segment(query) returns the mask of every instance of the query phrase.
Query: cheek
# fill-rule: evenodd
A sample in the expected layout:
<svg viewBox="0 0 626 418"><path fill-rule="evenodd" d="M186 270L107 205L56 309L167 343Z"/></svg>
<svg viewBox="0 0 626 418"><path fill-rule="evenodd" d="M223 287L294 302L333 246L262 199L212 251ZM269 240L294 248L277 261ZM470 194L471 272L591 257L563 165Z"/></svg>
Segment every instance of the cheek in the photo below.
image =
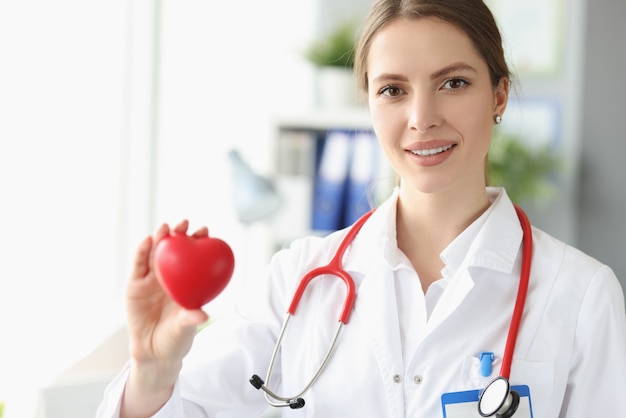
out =
<svg viewBox="0 0 626 418"><path fill-rule="evenodd" d="M487 156L491 143L492 127L481 119L477 118L466 125L463 134L464 147L468 155L472 155L478 160L482 160Z"/></svg>
<svg viewBox="0 0 626 418"><path fill-rule="evenodd" d="M462 135L466 141L490 143L490 141L493 124L493 116L490 109L489 103L486 102L483 104L476 101L470 101L463 106L457 107L448 114L448 121L451 125L455 126Z"/></svg>
<svg viewBox="0 0 626 418"><path fill-rule="evenodd" d="M392 111L383 107L374 107L370 107L370 117L373 128L378 138L382 148L385 150L392 147L396 144L400 142L400 140L404 126L399 115L398 111Z"/></svg>
<svg viewBox="0 0 626 418"><path fill-rule="evenodd" d="M402 106L396 103L385 103L375 97L369 97L369 102L368 100L370 119L375 130L381 133L386 133L386 137L391 134L399 135L406 126L406 113Z"/></svg>

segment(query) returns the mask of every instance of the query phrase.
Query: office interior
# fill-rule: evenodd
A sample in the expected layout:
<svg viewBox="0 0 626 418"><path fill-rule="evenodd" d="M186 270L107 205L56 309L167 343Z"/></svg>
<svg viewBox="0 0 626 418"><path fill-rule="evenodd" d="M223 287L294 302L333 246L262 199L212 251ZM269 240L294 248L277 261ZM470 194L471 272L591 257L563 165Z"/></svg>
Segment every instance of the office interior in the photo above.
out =
<svg viewBox="0 0 626 418"><path fill-rule="evenodd" d="M302 56L306 44L346 17L363 16L372 0L281 0L232 2L112 0L104 2L26 0L0 3L0 212L4 224L0 239L0 402L4 402L4 417L70 418L94 409L94 400L127 358L123 293L136 245L162 223L189 219L192 228L208 225L210 233L231 243L237 260L231 287L206 308L215 319L237 298L237 291L257 275L272 254L271 229L266 221L242 223L233 208L233 182L228 152L236 148L256 174L271 177L274 169L275 121L286 115L305 115L319 111L315 89L317 69ZM626 2L619 0L506 0L533 15L554 18L553 24L538 18L525 21L552 29L548 69L520 74L520 102L540 100L553 118L553 145L567 160L567 170L559 179L559 192L550 201L526 208L534 224L610 265L626 290L626 174L625 85L620 78L626 71ZM512 35L506 47L516 51ZM493 7L501 7L504 0L492 0Z"/></svg>

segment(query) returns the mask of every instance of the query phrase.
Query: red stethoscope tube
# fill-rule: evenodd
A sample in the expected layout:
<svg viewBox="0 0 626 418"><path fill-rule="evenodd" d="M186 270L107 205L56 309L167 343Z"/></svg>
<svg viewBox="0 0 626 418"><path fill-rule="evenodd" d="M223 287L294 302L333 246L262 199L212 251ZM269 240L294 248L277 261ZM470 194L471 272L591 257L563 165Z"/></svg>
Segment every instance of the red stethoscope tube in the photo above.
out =
<svg viewBox="0 0 626 418"><path fill-rule="evenodd" d="M515 207L523 232L523 244L522 263L518 290L514 309L505 346L503 358L499 376L492 380L480 394L477 407L480 417L510 418L515 414L520 403L520 397L517 391L511 389L509 380L512 360L521 321L525 305L529 282L533 248L532 239L532 229L529 221L523 210L517 206Z"/></svg>
<svg viewBox="0 0 626 418"><path fill-rule="evenodd" d="M342 268L342 260L345 252L363 225L374 211L370 211L356 221L339 245L335 254L328 264L323 266L318 267L308 272L301 280L293 296L292 301L287 311L290 315L294 315L304 291L311 280L322 275L332 275L341 278L347 287L347 292L342 311L339 320L339 321L346 325L353 307L356 295L354 282L351 276Z"/></svg>
<svg viewBox="0 0 626 418"><path fill-rule="evenodd" d="M276 407L288 407L292 409L298 409L303 407L305 402L302 397L312 386L323 371L333 352L342 328L347 323L353 307L356 295L355 284L351 276L342 268L342 260L346 251L363 225L372 214L373 210L364 215L358 220L353 225L340 243L335 254L327 265L315 268L307 273L298 284L288 309L271 358L265 380L255 374L250 379L250 383L256 388L265 392L265 398L269 405ZM344 305L340 314L338 326L331 343L317 371L303 390L295 396L286 397L273 392L269 387L272 370L290 318L294 315L305 290L311 280L324 275L338 277L343 281L347 289Z"/></svg>
<svg viewBox="0 0 626 418"><path fill-rule="evenodd" d="M522 262L518 292L505 347L503 358L500 371L500 376L509 379L513 355L521 321L525 304L529 281L532 257L533 244L532 241L532 229L529 221L524 211L515 204L515 208L523 231L523 245Z"/></svg>

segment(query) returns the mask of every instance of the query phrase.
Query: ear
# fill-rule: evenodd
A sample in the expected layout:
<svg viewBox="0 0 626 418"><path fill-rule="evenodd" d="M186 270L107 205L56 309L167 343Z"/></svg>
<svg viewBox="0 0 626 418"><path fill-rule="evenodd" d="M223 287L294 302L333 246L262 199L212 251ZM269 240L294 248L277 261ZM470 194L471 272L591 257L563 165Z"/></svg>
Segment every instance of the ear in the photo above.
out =
<svg viewBox="0 0 626 418"><path fill-rule="evenodd" d="M502 77L499 82L494 92L494 115L497 114L501 116L503 115L506 109L508 101L510 81L507 77Z"/></svg>

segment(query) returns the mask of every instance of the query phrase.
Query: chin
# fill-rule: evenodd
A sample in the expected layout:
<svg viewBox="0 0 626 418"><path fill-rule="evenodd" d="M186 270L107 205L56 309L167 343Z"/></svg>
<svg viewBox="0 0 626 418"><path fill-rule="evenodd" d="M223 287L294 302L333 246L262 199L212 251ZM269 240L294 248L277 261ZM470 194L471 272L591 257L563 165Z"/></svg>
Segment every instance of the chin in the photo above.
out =
<svg viewBox="0 0 626 418"><path fill-rule="evenodd" d="M401 194L435 194L444 193L450 190L451 188L450 184L443 184L440 180L434 179L433 181L427 182L422 180L418 181L402 181L400 186Z"/></svg>

